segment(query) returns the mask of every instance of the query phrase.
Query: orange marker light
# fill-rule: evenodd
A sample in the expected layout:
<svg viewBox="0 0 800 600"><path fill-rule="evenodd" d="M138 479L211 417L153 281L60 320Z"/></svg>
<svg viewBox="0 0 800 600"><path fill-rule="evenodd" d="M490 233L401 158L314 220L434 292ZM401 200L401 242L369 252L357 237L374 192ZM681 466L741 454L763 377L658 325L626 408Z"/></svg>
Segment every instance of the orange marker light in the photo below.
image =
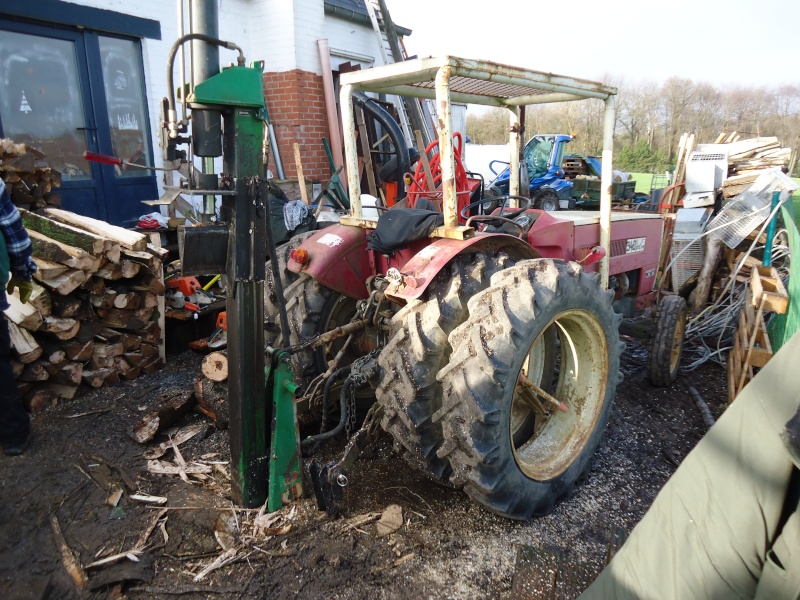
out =
<svg viewBox="0 0 800 600"><path fill-rule="evenodd" d="M302 248L298 248L291 251L290 255L291 259L298 263L302 265L308 263L310 257L308 251Z"/></svg>

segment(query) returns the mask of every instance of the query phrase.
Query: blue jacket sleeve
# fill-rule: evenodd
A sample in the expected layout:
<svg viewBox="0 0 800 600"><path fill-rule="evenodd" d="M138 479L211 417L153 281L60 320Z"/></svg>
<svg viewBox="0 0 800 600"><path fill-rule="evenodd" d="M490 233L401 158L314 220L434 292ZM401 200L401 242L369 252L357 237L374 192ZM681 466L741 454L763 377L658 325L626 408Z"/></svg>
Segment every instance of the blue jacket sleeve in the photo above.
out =
<svg viewBox="0 0 800 600"><path fill-rule="evenodd" d="M10 262L11 273L26 280L31 280L33 273L38 270L32 259L32 247L30 239L24 227L18 210L12 203L4 182L0 179L0 230L5 240Z"/></svg>

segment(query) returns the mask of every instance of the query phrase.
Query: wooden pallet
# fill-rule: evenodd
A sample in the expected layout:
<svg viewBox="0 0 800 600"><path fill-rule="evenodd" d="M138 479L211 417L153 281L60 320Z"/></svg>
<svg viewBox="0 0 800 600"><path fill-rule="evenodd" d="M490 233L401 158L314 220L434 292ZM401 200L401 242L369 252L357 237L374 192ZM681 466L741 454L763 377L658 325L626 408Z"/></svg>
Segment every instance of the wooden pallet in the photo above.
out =
<svg viewBox="0 0 800 600"><path fill-rule="evenodd" d="M743 308L740 313L737 331L734 337L734 345L728 357L728 402L732 402L755 375L758 369L763 368L772 357L773 353L763 314L768 311L781 314L786 312L789 298L784 286L774 268L758 266L753 268Z"/></svg>

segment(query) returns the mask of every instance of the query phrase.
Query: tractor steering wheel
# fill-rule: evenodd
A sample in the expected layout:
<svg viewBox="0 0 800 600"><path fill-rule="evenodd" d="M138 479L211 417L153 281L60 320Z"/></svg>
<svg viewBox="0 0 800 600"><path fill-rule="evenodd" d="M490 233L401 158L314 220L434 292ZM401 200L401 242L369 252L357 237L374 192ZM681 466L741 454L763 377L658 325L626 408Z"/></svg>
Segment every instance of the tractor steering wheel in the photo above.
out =
<svg viewBox="0 0 800 600"><path fill-rule="evenodd" d="M461 220L466 220L470 217L469 212L472 208L478 207L482 208L489 205L501 207L499 211L491 215L482 215L481 220L489 222L492 217L498 217L498 222L505 221L515 218L531 207L531 199L523 196L511 195L505 195L501 196L493 196L476 201L464 206L460 213ZM517 208L506 210L506 204L512 198L522 205Z"/></svg>

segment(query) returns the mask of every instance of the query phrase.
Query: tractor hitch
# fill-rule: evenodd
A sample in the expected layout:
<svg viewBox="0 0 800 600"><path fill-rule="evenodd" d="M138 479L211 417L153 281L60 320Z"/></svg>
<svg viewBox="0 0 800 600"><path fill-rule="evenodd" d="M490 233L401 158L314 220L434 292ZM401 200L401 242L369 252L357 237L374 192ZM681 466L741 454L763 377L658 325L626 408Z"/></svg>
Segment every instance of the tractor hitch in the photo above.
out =
<svg viewBox="0 0 800 600"><path fill-rule="evenodd" d="M370 409L361 427L349 440L340 460L321 465L317 459L313 460L308 468L315 496L319 510L325 510L331 518L338 516L341 511L341 506L345 491L349 483L349 474L362 452L379 437L382 431L380 427L380 421L383 415L383 406L376 402Z"/></svg>

